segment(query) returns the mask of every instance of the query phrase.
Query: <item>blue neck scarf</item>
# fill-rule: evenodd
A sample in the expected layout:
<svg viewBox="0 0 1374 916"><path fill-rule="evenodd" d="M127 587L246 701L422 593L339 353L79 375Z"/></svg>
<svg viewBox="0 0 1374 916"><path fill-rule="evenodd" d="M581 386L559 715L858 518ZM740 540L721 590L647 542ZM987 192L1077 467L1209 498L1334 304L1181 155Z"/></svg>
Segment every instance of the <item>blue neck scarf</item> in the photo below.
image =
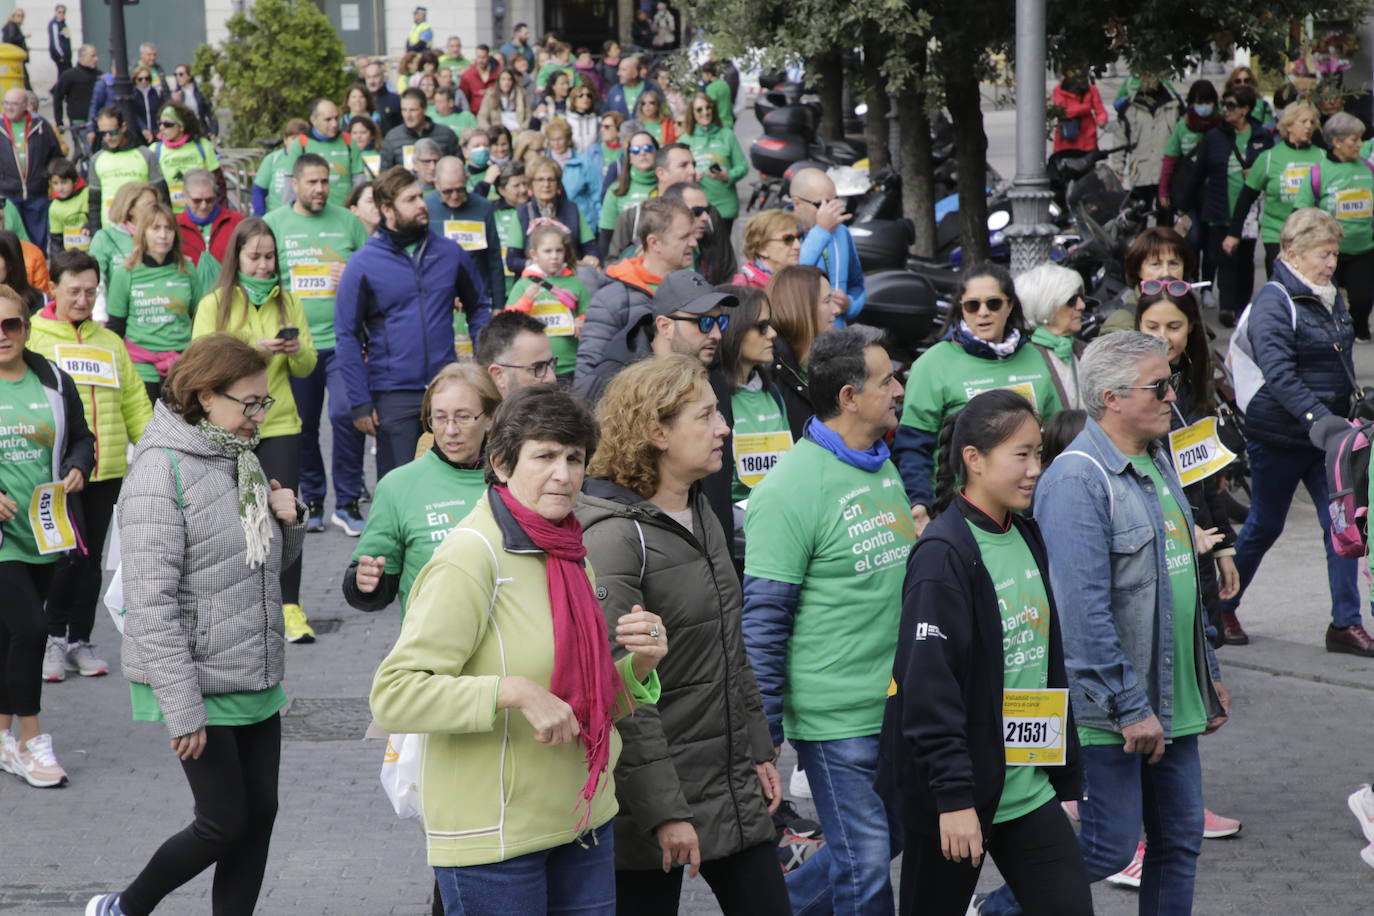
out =
<svg viewBox="0 0 1374 916"><path fill-rule="evenodd" d="M861 451L849 447L840 435L813 416L807 422L804 432L804 436L828 451L847 464L870 473L878 471L890 456L890 450L886 442L880 437L869 449Z"/></svg>
<svg viewBox="0 0 1374 916"><path fill-rule="evenodd" d="M208 216L203 219L197 218L191 211L189 207L183 211L186 215L195 225L203 227L212 223L217 218L221 211L221 207L218 203Z"/></svg>

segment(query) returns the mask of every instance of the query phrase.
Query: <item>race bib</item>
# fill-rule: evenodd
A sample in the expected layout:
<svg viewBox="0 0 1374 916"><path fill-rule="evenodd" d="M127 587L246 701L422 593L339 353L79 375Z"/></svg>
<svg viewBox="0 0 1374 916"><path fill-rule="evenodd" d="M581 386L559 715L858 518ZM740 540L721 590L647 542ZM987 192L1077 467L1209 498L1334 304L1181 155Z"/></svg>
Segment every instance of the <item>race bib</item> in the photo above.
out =
<svg viewBox="0 0 1374 916"><path fill-rule="evenodd" d="M1006 766L1063 766L1066 761L1066 736L1068 721L1068 691L1062 688L1020 690L1004 689L1002 723Z"/></svg>
<svg viewBox="0 0 1374 916"><path fill-rule="evenodd" d="M1335 208L1335 216L1339 219L1345 220L1368 219L1374 216L1374 196L1369 189L1361 188L1352 188L1336 192Z"/></svg>
<svg viewBox="0 0 1374 916"><path fill-rule="evenodd" d="M534 303L531 312L532 317L544 324L546 335L550 337L574 336L574 318L570 309L559 302L551 301Z"/></svg>
<svg viewBox="0 0 1374 916"><path fill-rule="evenodd" d="M1312 165L1308 163L1294 163L1288 165L1281 174L1280 196L1283 201L1291 203L1296 200L1297 195L1301 188L1308 183Z"/></svg>
<svg viewBox="0 0 1374 916"><path fill-rule="evenodd" d="M107 349L85 345L61 344L55 347L56 361L61 368L68 373L77 384L116 389L120 387L115 358L113 352Z"/></svg>
<svg viewBox="0 0 1374 916"><path fill-rule="evenodd" d="M735 435L734 448L738 475L742 484L751 488L761 482L767 474L783 455L791 449L793 444L790 432L779 432L742 434Z"/></svg>
<svg viewBox="0 0 1374 916"><path fill-rule="evenodd" d="M69 551L77 547L76 535L66 505L66 490L61 482L40 484L34 491L29 510L29 518L39 553L44 555Z"/></svg>
<svg viewBox="0 0 1374 916"><path fill-rule="evenodd" d="M1023 396L1032 406L1038 410L1036 395L1033 383L1029 382L1021 382L992 388L978 389L973 391L968 395L970 400L978 395L990 390L1002 389L1012 391Z"/></svg>
<svg viewBox="0 0 1374 916"><path fill-rule="evenodd" d="M63 232L63 245L66 250L74 250L85 251L89 249L91 242L91 238L84 228L65 228Z"/></svg>
<svg viewBox="0 0 1374 916"><path fill-rule="evenodd" d="M407 145L403 147L403 167L408 170L413 170L414 155L415 145Z"/></svg>
<svg viewBox="0 0 1374 916"><path fill-rule="evenodd" d="M327 263L298 264L291 269L292 279L292 290L298 298L328 298L334 296L337 290L337 281L334 277L331 264Z"/></svg>
<svg viewBox="0 0 1374 916"><path fill-rule="evenodd" d="M1217 433L1217 421L1215 417L1207 417L1187 427L1170 433L1169 444L1174 466L1184 486L1188 486L1212 475L1229 465L1237 456L1222 443Z"/></svg>
<svg viewBox="0 0 1374 916"><path fill-rule="evenodd" d="M504 274L506 277L510 277L514 276L514 273L507 262L507 258L508 246L502 244L501 249L501 260Z"/></svg>
<svg viewBox="0 0 1374 916"><path fill-rule="evenodd" d="M374 176L380 173L380 152L363 152L361 156L365 168Z"/></svg>
<svg viewBox="0 0 1374 916"><path fill-rule="evenodd" d="M444 220L444 236L457 243L466 251L482 251L488 247L484 223L480 221L452 220Z"/></svg>
<svg viewBox="0 0 1374 916"><path fill-rule="evenodd" d="M185 191L183 182L171 182L168 186L170 201L174 207L179 207L184 206L185 200Z"/></svg>

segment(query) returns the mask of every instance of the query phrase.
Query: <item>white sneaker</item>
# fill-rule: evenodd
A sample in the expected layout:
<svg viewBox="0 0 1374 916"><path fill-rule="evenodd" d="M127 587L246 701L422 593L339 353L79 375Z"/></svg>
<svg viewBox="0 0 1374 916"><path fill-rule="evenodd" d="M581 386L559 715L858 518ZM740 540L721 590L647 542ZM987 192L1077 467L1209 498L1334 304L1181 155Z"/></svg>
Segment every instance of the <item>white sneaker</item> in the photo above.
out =
<svg viewBox="0 0 1374 916"><path fill-rule="evenodd" d="M794 769L789 780L789 794L793 797L807 799L812 799L813 795L809 785L809 780L804 770L798 769Z"/></svg>
<svg viewBox="0 0 1374 916"><path fill-rule="evenodd" d="M51 735L41 734L22 743L19 759L21 769L20 776L33 787L45 788L65 785L68 781L68 775L58 763L53 753Z"/></svg>
<svg viewBox="0 0 1374 916"><path fill-rule="evenodd" d="M1374 868L1374 843L1373 843L1363 848L1360 854L1363 861L1372 868Z"/></svg>
<svg viewBox="0 0 1374 916"><path fill-rule="evenodd" d="M0 732L0 770L15 775L21 775L21 769L19 760L20 752L18 743L11 731L7 729Z"/></svg>
<svg viewBox="0 0 1374 916"><path fill-rule="evenodd" d="M1347 798L1347 803L1349 808L1359 821L1364 835L1368 843L1374 846L1374 795L1369 784L1364 784Z"/></svg>
<svg viewBox="0 0 1374 916"><path fill-rule="evenodd" d="M84 677L91 677L104 675L108 673L108 665L104 660L99 658L94 654L90 643L86 641L69 643L66 659L67 670L77 672Z"/></svg>
<svg viewBox="0 0 1374 916"><path fill-rule="evenodd" d="M68 644L65 638L58 638L49 636L47 641L42 668L42 677L45 682L60 682L65 680L67 668L67 660Z"/></svg>

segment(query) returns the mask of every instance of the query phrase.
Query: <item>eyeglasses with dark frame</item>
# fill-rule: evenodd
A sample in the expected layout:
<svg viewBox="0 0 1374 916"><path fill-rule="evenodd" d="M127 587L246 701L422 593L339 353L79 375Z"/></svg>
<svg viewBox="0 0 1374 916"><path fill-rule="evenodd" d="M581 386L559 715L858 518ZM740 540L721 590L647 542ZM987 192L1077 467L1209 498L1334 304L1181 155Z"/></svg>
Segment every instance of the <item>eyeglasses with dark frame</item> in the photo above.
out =
<svg viewBox="0 0 1374 916"><path fill-rule="evenodd" d="M451 424L461 429L470 428L486 415L484 413L472 414L462 412L449 416L434 413L429 419L431 428L436 431L445 429Z"/></svg>
<svg viewBox="0 0 1374 916"><path fill-rule="evenodd" d="M999 313L1008 301L1003 297L989 297L985 299L969 299L961 301L961 308L965 314L976 314L981 308L986 307L989 312L993 314Z"/></svg>
<svg viewBox="0 0 1374 916"><path fill-rule="evenodd" d="M1174 383L1175 376L1169 376L1157 380L1151 384L1140 386L1123 386L1118 390L1122 391L1143 390L1149 390L1154 392L1155 400L1163 402Z"/></svg>
<svg viewBox="0 0 1374 916"><path fill-rule="evenodd" d="M275 398L268 396L259 401L246 401L224 392L219 392L222 396L242 406L244 416L251 419L255 415L265 415L276 402Z"/></svg>
<svg viewBox="0 0 1374 916"><path fill-rule="evenodd" d="M556 358L550 359L523 365L499 362L495 364L504 368L528 371L534 378L539 378L554 372L557 362Z"/></svg>
<svg viewBox="0 0 1374 916"><path fill-rule="evenodd" d="M709 334L714 324L723 333L729 325L730 316L725 314L719 315L687 316L671 315L665 316L672 320L695 323L702 334Z"/></svg>
<svg viewBox="0 0 1374 916"><path fill-rule="evenodd" d="M27 322L22 317L8 317L0 320L0 333L7 335L21 335L27 326Z"/></svg>

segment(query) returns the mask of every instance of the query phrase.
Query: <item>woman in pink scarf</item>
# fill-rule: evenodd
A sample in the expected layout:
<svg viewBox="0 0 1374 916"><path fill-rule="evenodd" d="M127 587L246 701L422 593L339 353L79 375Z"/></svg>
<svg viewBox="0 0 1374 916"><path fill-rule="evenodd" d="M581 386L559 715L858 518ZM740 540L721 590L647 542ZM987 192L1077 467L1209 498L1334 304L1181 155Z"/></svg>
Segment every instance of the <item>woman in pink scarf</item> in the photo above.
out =
<svg viewBox="0 0 1374 916"><path fill-rule="evenodd" d="M615 640L627 653L615 663L577 518L572 513L596 439L596 424L579 399L560 388L538 386L518 392L498 408L486 443L488 492L448 535L414 583L399 639L375 675L371 698L373 714L383 729L423 736L419 784L429 855L448 916L478 913L540 914L571 911L608 916L615 914L614 839L609 824L617 809L613 772L622 746L612 722L660 696L655 667L667 652L667 631L659 617L637 606L616 621Z"/></svg>

